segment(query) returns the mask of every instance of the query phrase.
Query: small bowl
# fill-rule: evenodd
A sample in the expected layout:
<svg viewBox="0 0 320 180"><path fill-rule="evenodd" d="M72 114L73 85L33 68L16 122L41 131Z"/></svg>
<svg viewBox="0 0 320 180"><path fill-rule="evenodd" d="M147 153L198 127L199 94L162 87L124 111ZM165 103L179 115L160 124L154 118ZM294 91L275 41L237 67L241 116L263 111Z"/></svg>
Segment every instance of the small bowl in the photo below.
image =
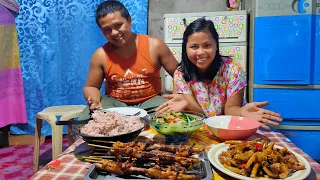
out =
<svg viewBox="0 0 320 180"><path fill-rule="evenodd" d="M183 142L187 140L189 135L197 130L203 125L205 117L204 115L199 113L187 111L182 111L177 113L183 113L186 115L193 117L194 119L190 121L187 122L189 123L183 123L163 122L157 122L156 120L157 116L153 113L146 117L146 120L151 127L160 134L164 135L166 138L166 142L169 143L178 143Z"/></svg>
<svg viewBox="0 0 320 180"><path fill-rule="evenodd" d="M222 140L238 140L245 139L255 134L260 125L258 121L248 118L236 116L230 116L224 115L222 116L216 116L205 119L205 123L210 131L217 137Z"/></svg>

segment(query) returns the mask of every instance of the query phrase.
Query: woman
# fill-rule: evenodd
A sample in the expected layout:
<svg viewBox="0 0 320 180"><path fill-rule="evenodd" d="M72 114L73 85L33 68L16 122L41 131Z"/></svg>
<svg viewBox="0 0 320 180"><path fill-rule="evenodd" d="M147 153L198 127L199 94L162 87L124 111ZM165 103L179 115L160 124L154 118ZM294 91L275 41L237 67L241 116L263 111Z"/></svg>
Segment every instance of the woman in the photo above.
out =
<svg viewBox="0 0 320 180"><path fill-rule="evenodd" d="M246 82L245 74L240 66L234 61L226 57L222 57L219 53L219 49L218 34L212 21L201 18L191 23L186 29L183 36L182 51L182 60L179 67L174 74L174 84L173 93L177 94L163 96L170 99L156 109L158 114L161 113L171 111L190 110L203 113L208 117L219 115L230 115L241 116L255 119L261 122L261 128L270 129L266 124L277 126L279 124L274 121L283 121L278 114L260 107L266 106L269 102L254 102L246 104L243 99Z"/></svg>

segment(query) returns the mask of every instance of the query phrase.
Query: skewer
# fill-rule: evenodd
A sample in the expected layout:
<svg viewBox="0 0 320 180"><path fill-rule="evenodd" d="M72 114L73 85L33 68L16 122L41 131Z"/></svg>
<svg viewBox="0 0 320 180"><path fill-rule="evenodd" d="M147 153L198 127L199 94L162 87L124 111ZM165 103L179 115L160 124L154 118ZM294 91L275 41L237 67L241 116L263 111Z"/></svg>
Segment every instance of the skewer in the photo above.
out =
<svg viewBox="0 0 320 180"><path fill-rule="evenodd" d="M117 157L113 156L89 156L89 158L93 158L92 159L94 158L105 159L114 159Z"/></svg>
<svg viewBox="0 0 320 180"><path fill-rule="evenodd" d="M106 153L94 152L94 155L106 155Z"/></svg>
<svg viewBox="0 0 320 180"><path fill-rule="evenodd" d="M109 158L117 158L114 156L83 156L83 158L88 159L96 159Z"/></svg>
<svg viewBox="0 0 320 180"><path fill-rule="evenodd" d="M97 161L90 159L85 159L86 162L97 163L101 164L102 162L101 161Z"/></svg>
<svg viewBox="0 0 320 180"><path fill-rule="evenodd" d="M95 151L108 151L104 153L106 153L110 151L114 151L111 149L104 149L100 148L102 149L96 148L95 147Z"/></svg>
<svg viewBox="0 0 320 180"><path fill-rule="evenodd" d="M115 148L126 148L130 147L135 148L135 147L142 148L141 150L146 150L148 151L158 149L162 151L174 152L177 153L178 156L185 156L189 154L199 153L205 149L203 148L194 148L195 144L187 146L181 145L162 145L150 143L139 142L135 141L127 143L123 143L118 141L112 146ZM181 153L184 151L186 151L186 153ZM186 155L183 155L184 154Z"/></svg>
<svg viewBox="0 0 320 180"><path fill-rule="evenodd" d="M85 159L97 160L101 160L103 159L99 157L87 156L81 156Z"/></svg>
<svg viewBox="0 0 320 180"><path fill-rule="evenodd" d="M99 148L112 149L113 147L104 146L92 144L88 144L88 146L99 147Z"/></svg>
<svg viewBox="0 0 320 180"><path fill-rule="evenodd" d="M198 175L191 175L185 172L193 168L193 165L198 163L200 160L196 157L192 157L192 153L197 153L203 148L194 148L194 145L188 146L181 146L183 145L175 146L161 145L150 143L144 143L139 141L135 141L126 143L100 140L91 140L89 146L94 147L94 152L89 156L82 156L85 161L95 164L97 168L103 169L108 172L120 175L131 174L131 173L148 175L155 178L166 179L167 175L167 169L171 172L182 171L182 173L173 173L168 175L177 176L183 179L195 179L199 178ZM117 155L112 156L112 152ZM170 164L174 164L174 166L170 166ZM108 144L103 144L101 143L110 143ZM100 142L102 145L98 145Z"/></svg>
<svg viewBox="0 0 320 180"><path fill-rule="evenodd" d="M160 166L156 165L150 168L140 167L136 167L132 164L127 162L123 163L119 163L111 160L104 160L99 163L96 163L96 167L112 173L116 175L126 175L134 173L135 174L140 174L147 175L154 178L161 179L167 179L171 177L176 177L176 179L180 179L191 180L200 179L200 175L198 174L185 174L183 169L182 172L176 172L176 169L177 170L181 171L178 167L173 166L169 166L165 168L161 168Z"/></svg>
<svg viewBox="0 0 320 180"><path fill-rule="evenodd" d="M149 145L145 148L152 148L154 146L159 146L155 148L166 148L173 149L170 151L174 150L178 151L180 148L180 144L179 146L173 145L169 146L171 145L153 145L149 146ZM92 140L90 141L96 142L111 143L113 144L118 143L120 144L120 148L125 148L121 146L125 145L123 146L128 146L129 143L124 143L117 141L118 142L110 141L96 140ZM89 146L98 147L106 149L111 149L115 147L113 147L105 146L93 144L88 144ZM202 151L201 149L203 148L194 148L195 144L192 145L188 147L185 147L190 149L188 150L191 150L190 154L191 153L192 154L192 150L200 151L198 150ZM139 143L146 144L146 143L139 142ZM152 150L152 149L148 149L150 150ZM168 150L163 150L166 151ZM96 150L98 150L97 148ZM131 145L130 146L131 148Z"/></svg>
<svg viewBox="0 0 320 180"><path fill-rule="evenodd" d="M117 142L111 141L97 140L91 140L89 141L96 142L100 142L102 143L113 144Z"/></svg>

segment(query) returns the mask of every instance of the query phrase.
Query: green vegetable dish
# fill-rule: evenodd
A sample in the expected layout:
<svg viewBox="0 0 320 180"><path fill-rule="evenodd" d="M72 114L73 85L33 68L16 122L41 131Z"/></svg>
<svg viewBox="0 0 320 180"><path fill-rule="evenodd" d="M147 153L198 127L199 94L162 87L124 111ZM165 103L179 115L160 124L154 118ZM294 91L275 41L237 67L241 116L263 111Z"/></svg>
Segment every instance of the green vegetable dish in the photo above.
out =
<svg viewBox="0 0 320 180"><path fill-rule="evenodd" d="M160 115L161 116L152 116L151 119L151 124L155 130L159 132L161 134L171 136L184 136L190 134L200 128L202 124L202 118L196 115L184 113L185 112L177 112L179 113L172 112L168 112L168 113Z"/></svg>

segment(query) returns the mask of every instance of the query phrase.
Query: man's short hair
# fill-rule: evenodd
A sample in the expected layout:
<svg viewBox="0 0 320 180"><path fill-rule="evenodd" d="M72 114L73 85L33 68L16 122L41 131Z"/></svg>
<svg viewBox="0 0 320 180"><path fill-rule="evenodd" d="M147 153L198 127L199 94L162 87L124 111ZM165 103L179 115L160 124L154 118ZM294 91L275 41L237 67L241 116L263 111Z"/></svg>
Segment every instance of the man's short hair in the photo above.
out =
<svg viewBox="0 0 320 180"><path fill-rule="evenodd" d="M99 19L106 16L106 15L114 13L115 11L119 11L121 14L121 16L128 20L130 17L130 15L127 9L121 2L114 0L107 0L109 1L105 1L98 6L96 12L96 22L100 28L99 21Z"/></svg>

